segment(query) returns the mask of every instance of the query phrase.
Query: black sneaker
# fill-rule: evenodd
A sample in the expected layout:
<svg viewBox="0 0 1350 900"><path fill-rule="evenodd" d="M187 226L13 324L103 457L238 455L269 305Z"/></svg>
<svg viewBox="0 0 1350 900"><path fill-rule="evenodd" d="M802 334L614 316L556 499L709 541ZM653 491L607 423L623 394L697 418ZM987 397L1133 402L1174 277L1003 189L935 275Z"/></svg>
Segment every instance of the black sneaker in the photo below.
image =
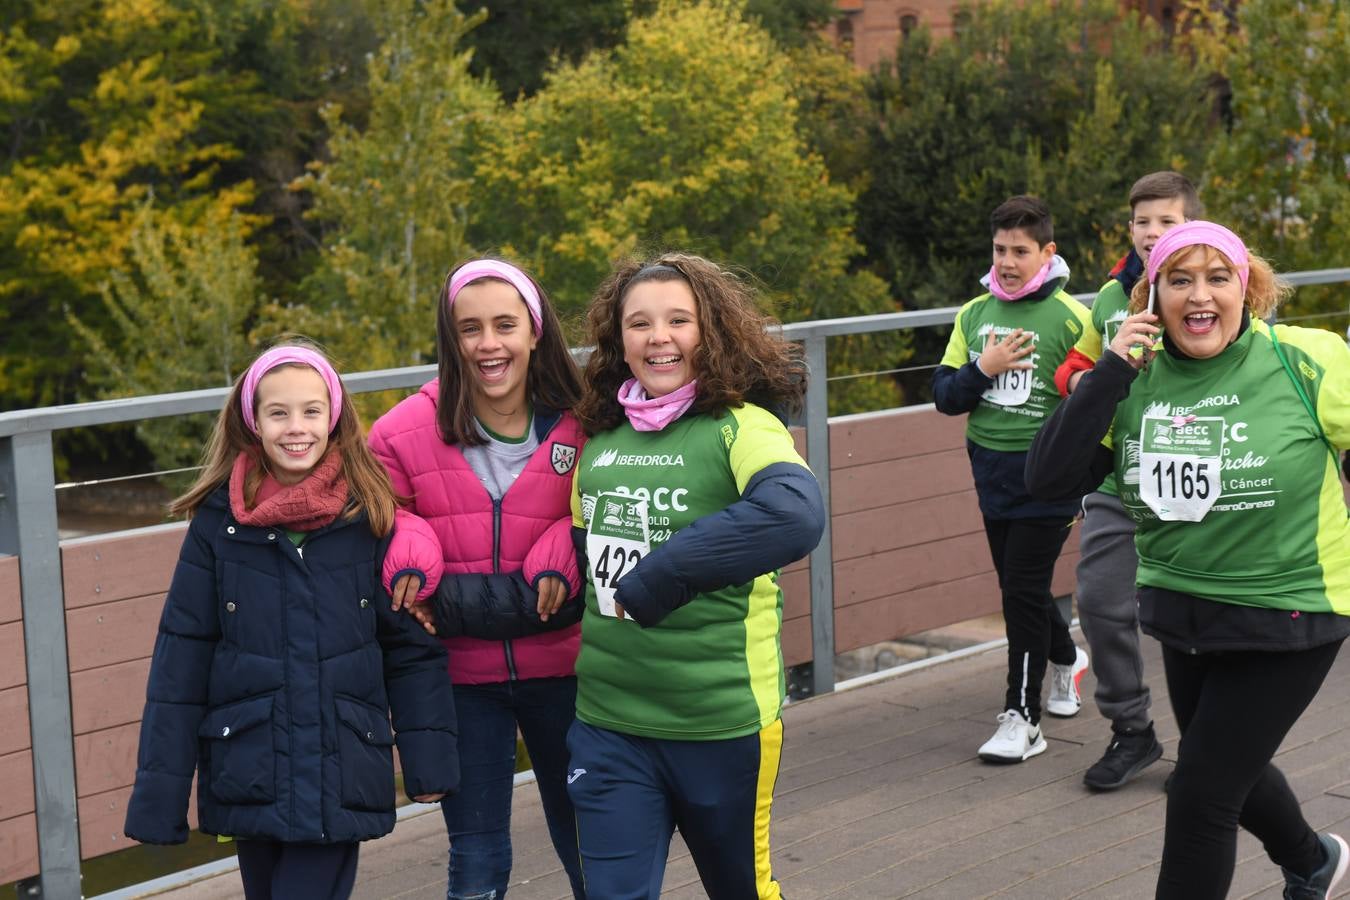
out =
<svg viewBox="0 0 1350 900"><path fill-rule="evenodd" d="M1324 851L1325 860L1319 869L1305 878L1282 868L1286 883L1283 894L1284 900L1326 900L1344 876L1350 863L1350 850L1343 839L1334 834L1320 834L1319 839Z"/></svg>
<svg viewBox="0 0 1350 900"><path fill-rule="evenodd" d="M1134 732L1116 732L1101 759L1089 768L1083 778L1085 785L1093 790L1104 791L1117 789L1125 784L1162 756L1163 749L1157 739L1151 723L1145 730Z"/></svg>

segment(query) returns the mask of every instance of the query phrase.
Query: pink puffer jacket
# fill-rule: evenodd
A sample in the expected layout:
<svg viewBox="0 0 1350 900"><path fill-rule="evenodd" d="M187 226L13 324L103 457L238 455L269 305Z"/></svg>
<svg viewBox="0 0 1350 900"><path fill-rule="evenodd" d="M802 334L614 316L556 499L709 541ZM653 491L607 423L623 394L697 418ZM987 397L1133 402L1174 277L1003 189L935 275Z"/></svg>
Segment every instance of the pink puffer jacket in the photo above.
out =
<svg viewBox="0 0 1350 900"><path fill-rule="evenodd" d="M395 492L412 498L411 509L431 526L442 547L446 575L521 572L529 583L544 572L562 572L574 594L582 587L570 534L572 473L586 438L572 413L535 410L535 428L541 445L498 505L494 503L458 447L441 441L436 424L438 381L434 379L376 421L369 432L369 445L389 471ZM451 679L458 684L494 683L515 679L572 676L580 638L580 624L560 630L507 641L494 641L463 637L446 639Z"/></svg>

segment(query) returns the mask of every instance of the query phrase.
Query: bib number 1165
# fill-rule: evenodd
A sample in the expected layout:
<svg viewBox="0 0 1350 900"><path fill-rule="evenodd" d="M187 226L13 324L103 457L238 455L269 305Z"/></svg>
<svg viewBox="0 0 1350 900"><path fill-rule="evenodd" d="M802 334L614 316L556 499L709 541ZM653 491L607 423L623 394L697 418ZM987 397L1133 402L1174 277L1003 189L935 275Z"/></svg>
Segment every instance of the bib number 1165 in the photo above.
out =
<svg viewBox="0 0 1350 900"><path fill-rule="evenodd" d="M1210 461L1186 459L1181 460L1171 459L1165 461L1160 459L1156 461L1149 474L1154 478L1157 495L1162 498L1181 499L1187 500L1196 499L1204 500L1209 498L1211 492Z"/></svg>

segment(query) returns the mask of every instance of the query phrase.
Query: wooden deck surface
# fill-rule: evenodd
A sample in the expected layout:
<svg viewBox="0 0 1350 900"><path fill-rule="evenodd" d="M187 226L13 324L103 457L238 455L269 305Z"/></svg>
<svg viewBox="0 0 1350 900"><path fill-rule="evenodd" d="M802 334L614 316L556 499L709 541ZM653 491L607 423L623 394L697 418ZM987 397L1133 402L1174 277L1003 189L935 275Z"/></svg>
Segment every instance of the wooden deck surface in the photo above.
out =
<svg viewBox="0 0 1350 900"><path fill-rule="evenodd" d="M1072 898L1152 898L1161 848L1165 801L1162 785L1175 757L1177 733L1170 711L1156 643L1146 639L1146 661L1165 758L1116 793L1090 794L1081 784L1082 773L1103 751L1109 730L1089 699L1076 719L1045 719L1048 752L1018 766L981 764L974 751L993 732L1001 701L1005 651L998 649L787 707L786 746L773 814L773 868L787 898ZM1277 757L1316 829L1350 830L1350 656L1345 652L1316 699L1291 732ZM445 892L445 836L439 814L406 819L391 837L363 846L357 898L439 900ZM515 900L563 900L571 895L548 843L534 789L519 789L515 805L515 866L509 896ZM1279 898L1282 878L1253 838L1243 833L1231 897ZM678 837L667 868L664 896L689 900L706 896ZM173 898L238 897L237 872L174 891ZM1234 721L1233 740L1241 740L1245 723ZM1087 698L1093 685L1090 673L1083 683Z"/></svg>

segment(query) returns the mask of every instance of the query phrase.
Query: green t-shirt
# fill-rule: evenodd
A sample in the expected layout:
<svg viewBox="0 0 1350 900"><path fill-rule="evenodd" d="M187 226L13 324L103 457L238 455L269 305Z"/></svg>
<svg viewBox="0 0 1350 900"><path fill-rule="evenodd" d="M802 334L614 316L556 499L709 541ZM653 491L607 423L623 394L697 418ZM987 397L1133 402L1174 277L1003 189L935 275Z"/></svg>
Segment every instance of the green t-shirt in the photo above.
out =
<svg viewBox="0 0 1350 900"><path fill-rule="evenodd" d="M1112 278L1099 289L1091 308L1091 327L1086 329L1073 349L1094 361L1099 359L1104 349L1114 337L1121 323L1128 315L1129 296L1118 279ZM1103 493L1113 495L1118 494L1115 477L1113 472L1107 476L1097 490Z"/></svg>
<svg viewBox="0 0 1350 900"><path fill-rule="evenodd" d="M1236 604L1293 610L1350 612L1350 530L1337 459L1329 451L1276 354L1268 325L1258 320L1219 356L1206 360L1181 359L1160 352L1142 373L1118 408L1107 444L1114 444L1121 502L1137 524L1138 583ZM1331 332L1279 325L1275 329L1283 351L1314 406L1324 433L1336 447L1350 446L1350 349ZM1165 521L1143 498L1146 489L1164 505L1210 504L1199 521Z"/></svg>
<svg viewBox="0 0 1350 900"><path fill-rule="evenodd" d="M941 365L958 368L977 359L991 330L999 340L1019 327L1031 333L1036 350L1029 356L1035 367L1029 370L1013 370L998 377L968 416L966 435L974 443L994 451L1026 451L1038 429L1061 401L1054 383L1055 370L1091 323L1088 309L1062 290L1063 285L1045 299L1004 302L987 293L968 302L959 310Z"/></svg>
<svg viewBox="0 0 1350 900"><path fill-rule="evenodd" d="M664 739L701 740L729 739L757 732L778 719L785 690L780 640L783 598L773 571L750 582L700 594L653 627L643 628L631 620L602 613L595 577L618 580L614 567L628 563L589 557L580 653L576 665L578 681L577 716L587 723L619 732ZM805 466L786 428L769 412L749 404L720 416L687 415L656 432L638 432L627 423L589 439L576 469L573 494L573 524L590 530L598 510L602 520L622 517L625 497L646 501L648 538L653 553L677 531L738 501L751 478L766 466L786 462ZM743 540L772 540L772 536L746 534Z"/></svg>

